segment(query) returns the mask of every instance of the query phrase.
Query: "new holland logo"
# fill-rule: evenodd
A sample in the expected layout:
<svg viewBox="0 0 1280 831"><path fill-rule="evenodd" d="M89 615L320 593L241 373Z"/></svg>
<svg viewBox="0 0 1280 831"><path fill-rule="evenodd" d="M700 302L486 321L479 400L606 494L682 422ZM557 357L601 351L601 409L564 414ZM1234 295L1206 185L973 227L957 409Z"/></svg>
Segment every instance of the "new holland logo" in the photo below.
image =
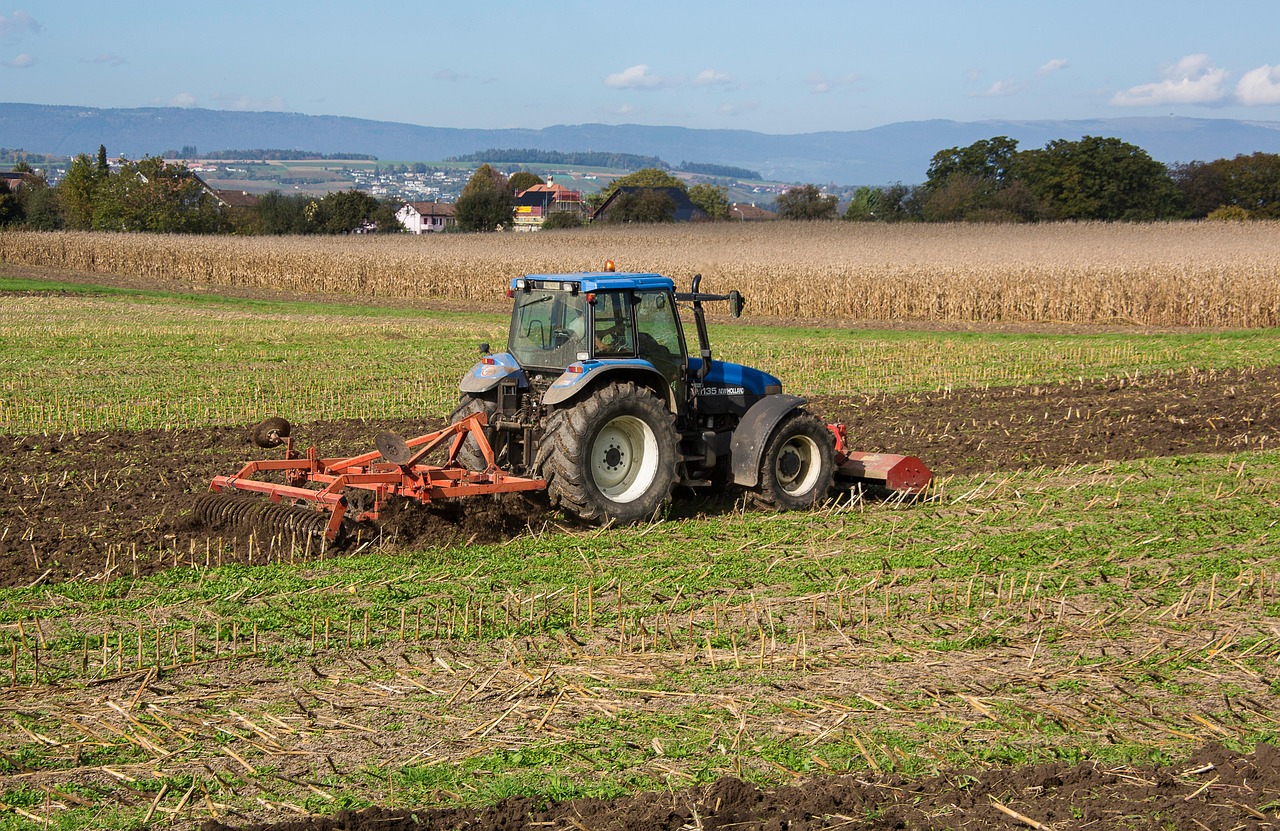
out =
<svg viewBox="0 0 1280 831"><path fill-rule="evenodd" d="M745 395L745 388L741 387L705 387L701 390L700 395L707 396L715 396L717 395L724 396Z"/></svg>

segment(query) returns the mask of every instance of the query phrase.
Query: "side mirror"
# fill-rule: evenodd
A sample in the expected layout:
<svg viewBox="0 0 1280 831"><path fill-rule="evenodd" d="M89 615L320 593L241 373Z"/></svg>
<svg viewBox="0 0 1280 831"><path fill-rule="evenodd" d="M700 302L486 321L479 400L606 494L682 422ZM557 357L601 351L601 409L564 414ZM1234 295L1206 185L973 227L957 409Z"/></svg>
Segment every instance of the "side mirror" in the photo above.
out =
<svg viewBox="0 0 1280 831"><path fill-rule="evenodd" d="M745 301L740 292L736 290L732 290L729 294L729 307L730 313L733 318L740 318L745 305Z"/></svg>
<svg viewBox="0 0 1280 831"><path fill-rule="evenodd" d="M479 343L479 351L481 355L486 355L490 354L490 344L486 342Z"/></svg>

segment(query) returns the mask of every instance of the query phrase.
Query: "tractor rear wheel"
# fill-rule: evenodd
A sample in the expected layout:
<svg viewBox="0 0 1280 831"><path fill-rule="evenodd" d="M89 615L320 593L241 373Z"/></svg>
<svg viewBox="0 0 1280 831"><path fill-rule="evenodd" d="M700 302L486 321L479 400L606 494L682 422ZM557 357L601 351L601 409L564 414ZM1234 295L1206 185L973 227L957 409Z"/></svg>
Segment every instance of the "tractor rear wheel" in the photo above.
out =
<svg viewBox="0 0 1280 831"><path fill-rule="evenodd" d="M454 424L469 416L479 412L484 412L491 418L497 410L497 401L489 398L463 393L458 406L450 416L450 424ZM475 439L468 435L457 455L457 462L467 469L474 471L484 471L487 466L486 462ZM492 447L496 431L487 426L484 431Z"/></svg>
<svg viewBox="0 0 1280 831"><path fill-rule="evenodd" d="M678 439L672 415L653 393L630 382L603 387L572 407L553 413L547 422L539 452L540 472L547 482L551 504L586 521L628 524L649 518L668 501L676 479Z"/></svg>
<svg viewBox="0 0 1280 831"><path fill-rule="evenodd" d="M784 511L808 509L826 499L834 484L835 452L834 438L825 424L810 412L799 410L788 417L775 429L762 455L758 488L752 493L752 500L763 507Z"/></svg>

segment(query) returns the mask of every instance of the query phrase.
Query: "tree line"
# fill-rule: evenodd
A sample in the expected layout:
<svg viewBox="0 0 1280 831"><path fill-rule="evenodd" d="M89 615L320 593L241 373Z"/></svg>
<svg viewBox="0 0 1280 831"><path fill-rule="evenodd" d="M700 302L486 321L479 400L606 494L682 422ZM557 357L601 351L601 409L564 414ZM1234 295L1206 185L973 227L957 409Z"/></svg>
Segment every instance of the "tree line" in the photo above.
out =
<svg viewBox="0 0 1280 831"><path fill-rule="evenodd" d="M1141 148L1115 138L1086 136L1077 141L1055 140L1040 149L1019 150L1015 139L999 136L940 151L932 157L925 182L919 186L862 187L854 191L843 218L862 221L993 222L1029 222L1058 220L1143 221L1186 219L1280 219L1280 154L1257 153L1208 162L1198 161L1167 166L1153 159ZM816 211L811 193L788 199L790 192L779 197L779 213ZM835 205L825 206L825 217L836 218Z"/></svg>
<svg viewBox="0 0 1280 831"><path fill-rule="evenodd" d="M1280 155L1263 153L1167 166L1151 158L1143 149L1118 139L1086 136L1077 141L1056 140L1039 149L1019 150L1015 139L999 136L935 153L923 184L856 188L841 212L840 197L808 183L779 194L774 205L780 219L915 222L1147 221L1185 219L1280 219ZM363 231L393 232L403 230L395 215L399 201L382 201L355 189L318 196L270 192L250 206L227 205L190 171L157 156L110 166L103 146L94 158L82 153L73 159L64 178L52 188L23 160L13 168L24 175L17 189L0 179L0 226L170 233L335 234ZM675 191L701 209L711 221L729 219L728 189L703 183L690 186L660 167L647 167L613 181L605 190L587 197L588 208L598 208L621 187L633 186L647 190L621 193L602 222L664 222L673 220ZM455 206L459 231L490 231L512 225L515 194L543 180L525 170L507 177L486 162L472 175ZM549 217L543 228L582 226L583 215L567 211Z"/></svg>
<svg viewBox="0 0 1280 831"><path fill-rule="evenodd" d="M337 234L364 231L392 232L404 229L395 216L399 203L379 200L358 190L337 191L321 197L272 191L246 206L227 205L183 165L173 164L157 156L110 165L105 147L100 146L95 159L83 153L73 158L63 179L53 188L26 163L15 164L14 171L25 174L21 187L14 189L0 180L0 226L18 225L39 230L85 230L168 233L307 234Z"/></svg>

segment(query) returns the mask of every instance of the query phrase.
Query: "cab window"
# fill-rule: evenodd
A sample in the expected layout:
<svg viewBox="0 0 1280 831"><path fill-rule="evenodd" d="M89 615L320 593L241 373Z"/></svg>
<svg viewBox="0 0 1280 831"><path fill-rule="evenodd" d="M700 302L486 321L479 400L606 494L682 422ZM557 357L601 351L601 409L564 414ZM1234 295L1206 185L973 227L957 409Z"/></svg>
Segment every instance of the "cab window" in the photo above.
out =
<svg viewBox="0 0 1280 831"><path fill-rule="evenodd" d="M521 365L550 368L562 368L577 360L577 355L586 349L586 305L581 295L566 292L535 289L527 292L518 292L508 347Z"/></svg>
<svg viewBox="0 0 1280 831"><path fill-rule="evenodd" d="M633 356L635 352L635 341L631 307L631 291L608 291L598 293L595 298L593 329L595 355L605 357Z"/></svg>
<svg viewBox="0 0 1280 831"><path fill-rule="evenodd" d="M666 292L646 292L638 296L635 308L636 326L640 356L648 359L670 382L675 380L679 370L685 363L681 340L681 331L674 306Z"/></svg>

